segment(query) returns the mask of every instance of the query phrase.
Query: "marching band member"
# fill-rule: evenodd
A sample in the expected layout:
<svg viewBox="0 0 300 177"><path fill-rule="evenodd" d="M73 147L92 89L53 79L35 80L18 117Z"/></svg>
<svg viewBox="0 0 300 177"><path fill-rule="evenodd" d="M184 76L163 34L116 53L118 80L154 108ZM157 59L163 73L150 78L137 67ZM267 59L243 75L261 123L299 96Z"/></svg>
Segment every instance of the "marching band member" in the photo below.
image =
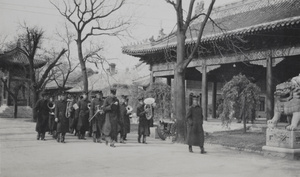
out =
<svg viewBox="0 0 300 177"><path fill-rule="evenodd" d="M111 139L111 143L110 146L113 147L117 147L114 145L117 140L118 127L119 111L119 101L115 95L116 95L116 89L112 88L110 91L110 95L105 99L103 106L103 108L105 112L105 122L103 126L103 130L102 131L105 136L106 144L108 144L108 140L110 136Z"/></svg>
<svg viewBox="0 0 300 177"><path fill-rule="evenodd" d="M137 116L139 117L138 134L138 143L141 143L141 139L142 135L143 137L142 143L147 144L146 141L146 136L149 136L150 134L149 120L147 120L146 115L146 111L144 107L145 107L144 102L144 98L142 97L141 96L138 100L140 105L137 108Z"/></svg>
<svg viewBox="0 0 300 177"><path fill-rule="evenodd" d="M57 142L65 143L65 135L69 128L68 119L66 116L68 110L67 109L66 93L65 92L61 92L60 95L60 100L56 102L55 113L55 120L57 123Z"/></svg>
<svg viewBox="0 0 300 177"><path fill-rule="evenodd" d="M52 137L55 137L56 124L55 119L55 113L54 115L55 109L55 103L53 97L50 97L49 99L48 106L50 110L49 113L49 120L48 124L49 128L49 134L54 136Z"/></svg>
<svg viewBox="0 0 300 177"><path fill-rule="evenodd" d="M74 96L69 93L67 96L67 110L68 108L67 112L68 116L67 118L69 119L69 132L72 134L74 132L74 128L75 114L75 110L73 106L76 102L74 98Z"/></svg>
<svg viewBox="0 0 300 177"><path fill-rule="evenodd" d="M89 102L87 98L87 94L85 91L82 95L82 99L77 102L78 108L75 113L75 116L78 121L77 123L78 139L84 139L85 141L85 132L89 130L89 124L88 120L89 116L89 111L88 106Z"/></svg>
<svg viewBox="0 0 300 177"><path fill-rule="evenodd" d="M49 111L50 111L48 107L48 96L45 91L41 93L42 98L36 102L34 109L35 109L37 116L36 129L37 135L37 139L38 141L41 137L41 140L45 140L45 134L46 130L48 127Z"/></svg>
<svg viewBox="0 0 300 177"><path fill-rule="evenodd" d="M120 135L121 135L120 139L120 143L124 143L125 139L126 141L127 133L131 132L130 131L130 117L131 112L127 110L128 103L128 99L127 96L123 95L122 96L120 102Z"/></svg>
<svg viewBox="0 0 300 177"><path fill-rule="evenodd" d="M91 121L92 130L93 136L93 140L95 143L97 142L101 143L101 134L103 123L105 119L105 115L101 107L102 107L104 102L103 99L103 95L102 91L97 91L96 94L96 98L95 98L92 100L90 109L89 118L92 118L94 115L94 117Z"/></svg>

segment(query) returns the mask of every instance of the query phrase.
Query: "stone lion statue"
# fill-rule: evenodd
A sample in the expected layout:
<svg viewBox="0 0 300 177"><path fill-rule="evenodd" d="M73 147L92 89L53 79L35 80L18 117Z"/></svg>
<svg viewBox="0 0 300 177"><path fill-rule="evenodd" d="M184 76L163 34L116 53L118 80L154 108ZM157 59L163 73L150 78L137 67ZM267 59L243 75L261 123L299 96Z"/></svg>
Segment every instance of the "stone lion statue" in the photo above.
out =
<svg viewBox="0 0 300 177"><path fill-rule="evenodd" d="M289 125L285 127L287 130L292 131L299 129L300 117L300 73L299 76L293 77L290 81L282 83L276 86L276 90L274 94L276 99L274 111L274 117L270 120L268 122L268 127L273 128L277 126L277 123L281 116L282 115L286 115L288 120Z"/></svg>

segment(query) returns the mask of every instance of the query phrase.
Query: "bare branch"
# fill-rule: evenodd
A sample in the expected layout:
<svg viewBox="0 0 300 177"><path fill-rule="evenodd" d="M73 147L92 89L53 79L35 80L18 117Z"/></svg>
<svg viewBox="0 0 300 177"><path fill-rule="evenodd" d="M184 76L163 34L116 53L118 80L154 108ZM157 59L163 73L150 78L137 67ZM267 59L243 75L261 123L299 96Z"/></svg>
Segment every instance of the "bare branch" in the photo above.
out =
<svg viewBox="0 0 300 177"><path fill-rule="evenodd" d="M212 0L208 9L207 14L204 19L202 23L201 24L201 25L198 36L196 44L193 50L189 56L187 60L185 60L181 68L182 69L186 68L193 58L194 54L196 53L197 49L201 42L202 37L204 30L206 24L212 11L215 1L216 0Z"/></svg>

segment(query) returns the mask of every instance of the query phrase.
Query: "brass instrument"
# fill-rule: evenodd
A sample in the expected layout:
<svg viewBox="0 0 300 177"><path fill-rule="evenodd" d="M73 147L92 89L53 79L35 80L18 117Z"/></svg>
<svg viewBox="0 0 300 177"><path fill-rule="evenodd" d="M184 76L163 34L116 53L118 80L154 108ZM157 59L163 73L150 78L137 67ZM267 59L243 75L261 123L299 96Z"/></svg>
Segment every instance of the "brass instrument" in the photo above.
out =
<svg viewBox="0 0 300 177"><path fill-rule="evenodd" d="M127 107L126 105L127 114L133 113L132 112L133 110L132 106L128 105Z"/></svg>
<svg viewBox="0 0 300 177"><path fill-rule="evenodd" d="M73 105L72 104L73 100L71 99L67 99L67 106L65 114L66 118L70 118L71 116L72 109Z"/></svg>
<svg viewBox="0 0 300 177"><path fill-rule="evenodd" d="M101 106L100 108L100 105L97 105L96 107L96 111L94 115L90 118L89 117L89 122L91 122L94 117L99 113L101 115L105 113L103 107Z"/></svg>
<svg viewBox="0 0 300 177"><path fill-rule="evenodd" d="M88 103L87 106L89 110L91 107L91 103Z"/></svg>
<svg viewBox="0 0 300 177"><path fill-rule="evenodd" d="M153 108L152 104L155 103L155 99L153 98L146 98L144 101L145 104L144 109L146 113L146 119L149 120L153 117L153 111L152 107Z"/></svg>
<svg viewBox="0 0 300 177"><path fill-rule="evenodd" d="M54 112L55 107L55 103L51 101L50 102L49 101L47 105L50 110L49 114L52 115L56 114Z"/></svg>

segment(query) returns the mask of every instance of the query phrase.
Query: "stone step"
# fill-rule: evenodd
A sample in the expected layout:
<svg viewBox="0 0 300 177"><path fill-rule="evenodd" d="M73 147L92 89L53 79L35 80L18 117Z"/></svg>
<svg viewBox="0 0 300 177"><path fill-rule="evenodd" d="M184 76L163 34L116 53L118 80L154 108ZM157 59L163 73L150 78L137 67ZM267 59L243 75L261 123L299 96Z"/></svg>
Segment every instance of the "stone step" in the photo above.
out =
<svg viewBox="0 0 300 177"><path fill-rule="evenodd" d="M31 108L27 106L18 106L18 111L17 118L31 118L32 116L32 108ZM0 118L13 118L14 116L14 106L2 106L1 105L0 110L3 110L0 113Z"/></svg>

